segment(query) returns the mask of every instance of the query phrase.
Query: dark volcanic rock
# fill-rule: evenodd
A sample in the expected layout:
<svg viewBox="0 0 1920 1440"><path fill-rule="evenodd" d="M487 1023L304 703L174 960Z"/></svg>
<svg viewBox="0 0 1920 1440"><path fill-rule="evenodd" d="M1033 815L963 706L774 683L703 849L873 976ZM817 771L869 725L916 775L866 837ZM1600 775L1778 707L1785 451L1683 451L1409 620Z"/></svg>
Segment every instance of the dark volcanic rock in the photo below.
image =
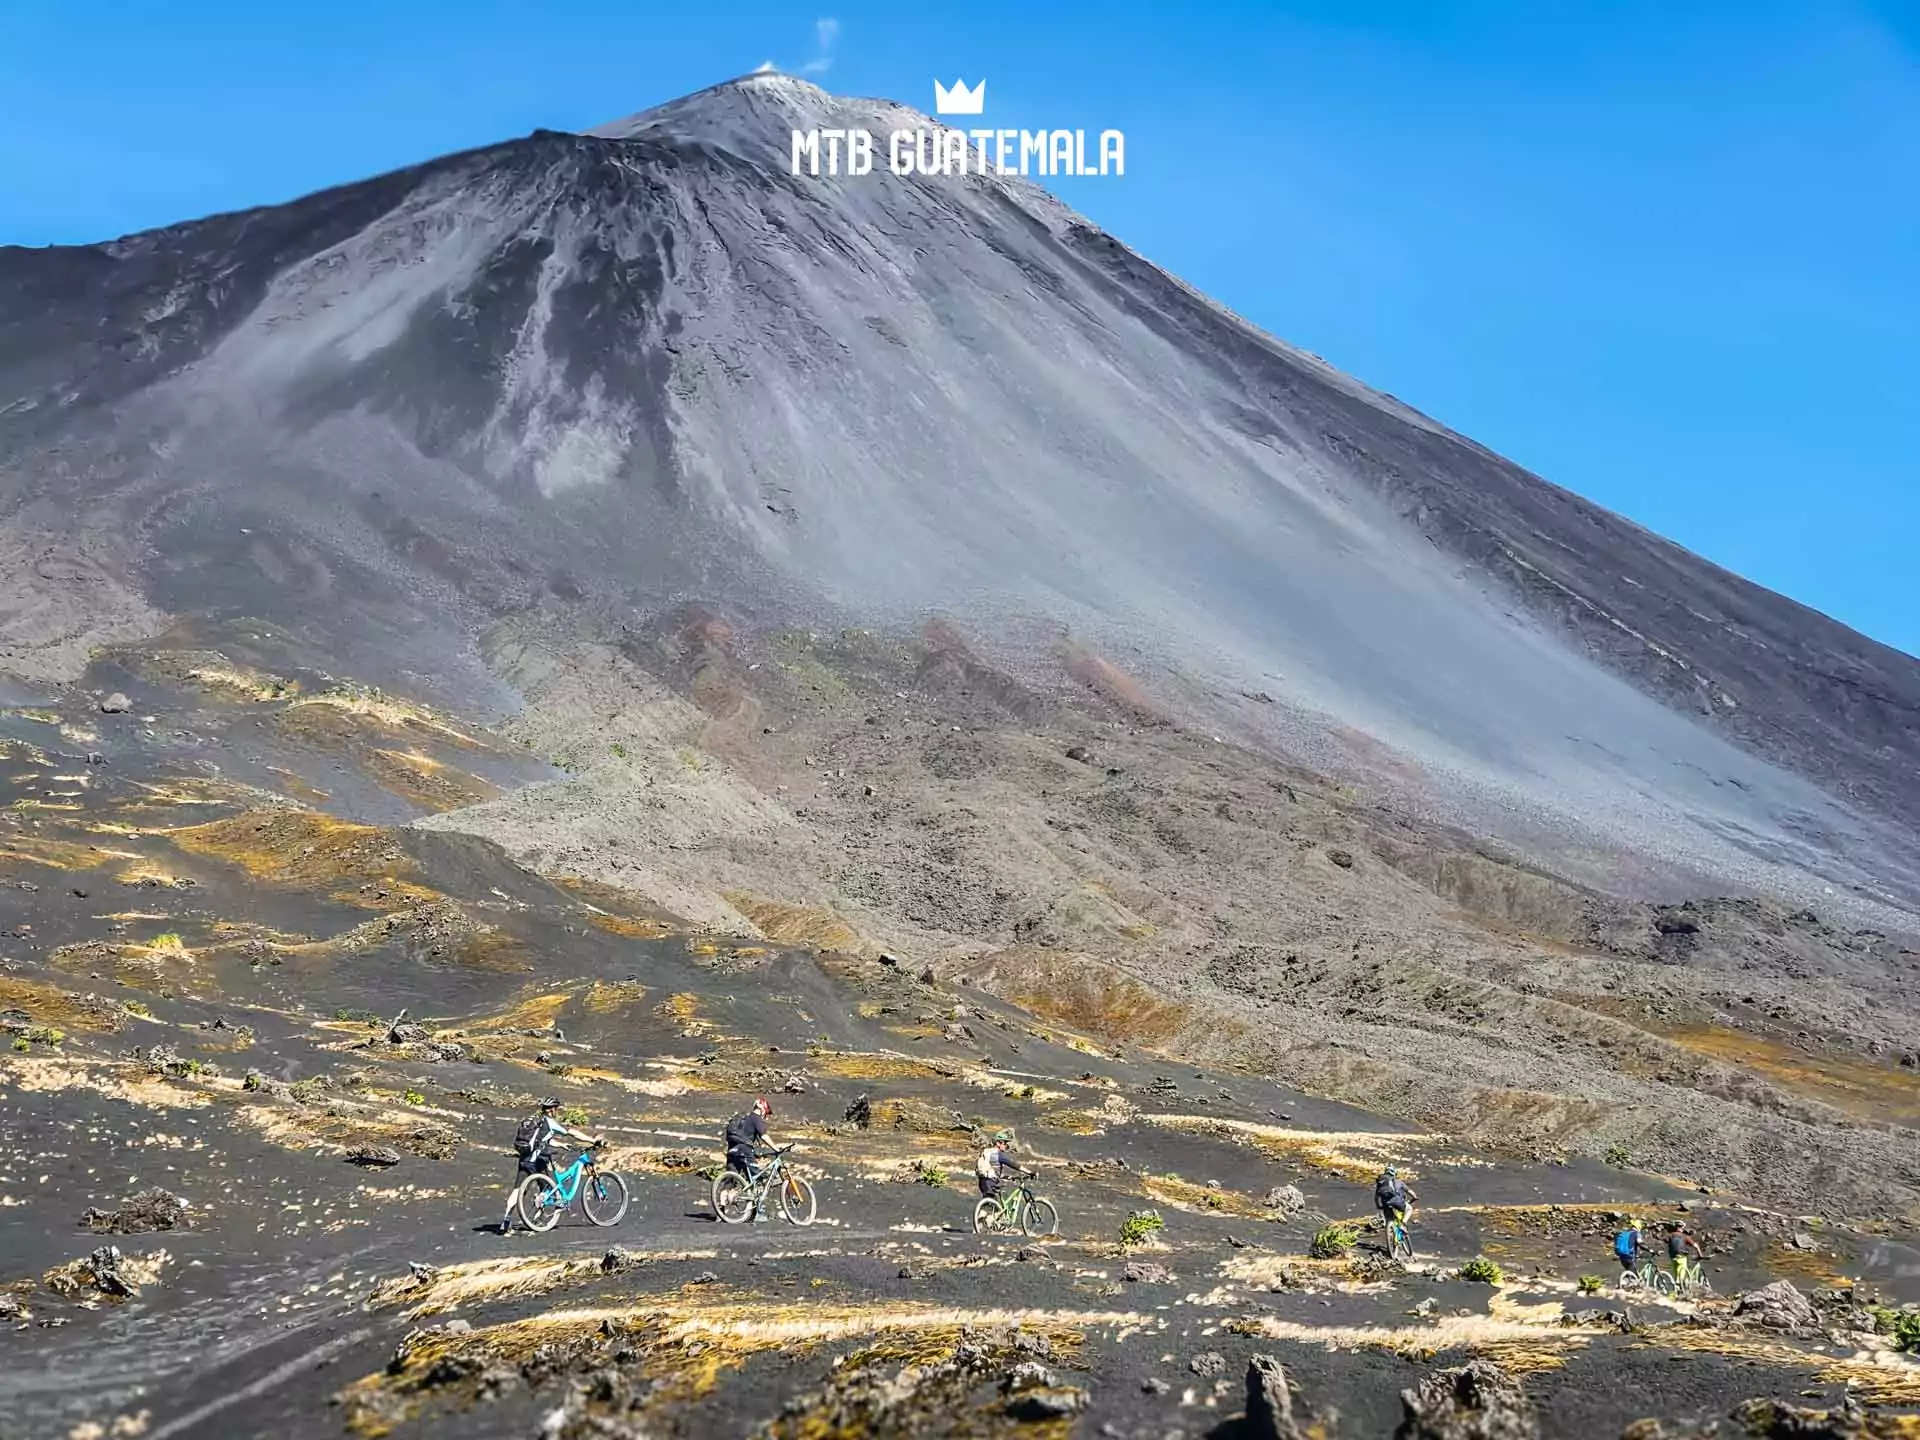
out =
<svg viewBox="0 0 1920 1440"><path fill-rule="evenodd" d="M108 1234L130 1234L186 1228L189 1206L182 1198L163 1189L155 1188L140 1193L113 1211L89 1208L81 1217L82 1226L97 1233Z"/></svg>
<svg viewBox="0 0 1920 1440"><path fill-rule="evenodd" d="M1294 1419L1290 1386L1281 1363L1272 1356L1258 1355L1250 1358L1246 1380L1246 1440L1301 1440L1301 1433Z"/></svg>
<svg viewBox="0 0 1920 1440"><path fill-rule="evenodd" d="M1461 1367L1429 1374L1417 1387L1402 1392L1403 1418L1395 1440L1531 1440L1540 1433L1530 1407L1520 1387L1499 1366L1477 1359Z"/></svg>
<svg viewBox="0 0 1920 1440"><path fill-rule="evenodd" d="M1740 1296L1735 1309L1735 1317L1767 1328L1796 1333L1810 1331L1818 1326L1818 1316L1812 1304L1790 1281L1781 1280Z"/></svg>
<svg viewBox="0 0 1920 1440"><path fill-rule="evenodd" d="M397 1149L385 1146L366 1145L350 1149L344 1158L351 1164L371 1168L386 1168L399 1164L403 1157Z"/></svg>

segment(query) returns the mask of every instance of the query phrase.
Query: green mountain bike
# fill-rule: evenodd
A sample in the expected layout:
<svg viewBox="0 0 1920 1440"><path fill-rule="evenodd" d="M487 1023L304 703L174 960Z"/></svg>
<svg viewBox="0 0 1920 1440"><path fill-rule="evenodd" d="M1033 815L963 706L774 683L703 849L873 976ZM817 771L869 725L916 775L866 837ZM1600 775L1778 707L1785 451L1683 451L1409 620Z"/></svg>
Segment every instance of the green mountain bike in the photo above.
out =
<svg viewBox="0 0 1920 1440"><path fill-rule="evenodd" d="M817 1198L811 1183L794 1173L786 1166L785 1157L793 1147L789 1145L778 1150L764 1163L745 1176L731 1170L724 1170L713 1179L710 1189L710 1202L719 1220L729 1224L743 1223L762 1211L770 1192L775 1199L782 1217L798 1226L810 1226L817 1217Z"/></svg>
<svg viewBox="0 0 1920 1440"><path fill-rule="evenodd" d="M1004 1188L1001 1196L983 1196L978 1202L973 1213L973 1229L976 1234L1003 1233L1016 1230L1031 1238L1043 1238L1057 1234L1058 1214L1053 1204L1035 1193L1030 1183L1024 1181L1017 1185Z"/></svg>
<svg viewBox="0 0 1920 1440"><path fill-rule="evenodd" d="M1652 1293L1662 1297L1671 1297L1675 1294L1676 1284L1673 1275L1662 1269L1652 1260L1646 1260L1637 1269L1623 1268L1617 1283L1618 1289L1624 1293Z"/></svg>

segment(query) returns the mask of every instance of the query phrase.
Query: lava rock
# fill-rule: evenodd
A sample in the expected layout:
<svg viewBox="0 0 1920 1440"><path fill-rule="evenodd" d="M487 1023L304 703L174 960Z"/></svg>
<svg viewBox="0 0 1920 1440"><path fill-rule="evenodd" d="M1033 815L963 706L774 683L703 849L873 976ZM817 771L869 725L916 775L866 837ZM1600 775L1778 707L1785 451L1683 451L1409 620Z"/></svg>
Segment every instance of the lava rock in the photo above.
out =
<svg viewBox="0 0 1920 1440"><path fill-rule="evenodd" d="M1006 1414L1017 1420L1036 1422L1072 1417L1081 1413L1089 1406L1091 1396L1086 1389L1072 1386L1054 1386L1025 1390L1009 1396L1005 1405Z"/></svg>
<svg viewBox="0 0 1920 1440"><path fill-rule="evenodd" d="M163 1189L156 1188L141 1192L118 1208L110 1211L90 1207L82 1216L80 1222L84 1228L99 1234L130 1234L179 1229L187 1227L189 1206L184 1199Z"/></svg>
<svg viewBox="0 0 1920 1440"><path fill-rule="evenodd" d="M1809 1331L1817 1327L1818 1319L1812 1303L1789 1281L1781 1280L1742 1295L1737 1302L1734 1313L1737 1318L1768 1328L1795 1333Z"/></svg>
<svg viewBox="0 0 1920 1440"><path fill-rule="evenodd" d="M402 1158L401 1153L392 1147L367 1145L349 1150L345 1157L348 1163L368 1168L386 1168L399 1164Z"/></svg>
<svg viewBox="0 0 1920 1440"><path fill-rule="evenodd" d="M104 698L99 702L99 709L102 713L111 714L119 714L128 712L132 708L130 699L122 692L115 691Z"/></svg>
<svg viewBox="0 0 1920 1440"><path fill-rule="evenodd" d="M1189 1360L1188 1367L1193 1374L1203 1377L1212 1377L1224 1374L1226 1367L1225 1357L1217 1352L1207 1352L1194 1356Z"/></svg>
<svg viewBox="0 0 1920 1440"><path fill-rule="evenodd" d="M1272 1188L1263 1199L1267 1208L1275 1211L1281 1219L1289 1219L1297 1215L1305 1208L1307 1201L1303 1191L1296 1185L1289 1184Z"/></svg>
<svg viewBox="0 0 1920 1440"><path fill-rule="evenodd" d="M1246 1415L1243 1433L1251 1440L1300 1440L1301 1433L1293 1417L1291 1390L1283 1367L1277 1359L1268 1355L1256 1355L1249 1360L1246 1381Z"/></svg>
<svg viewBox="0 0 1920 1440"><path fill-rule="evenodd" d="M1340 849L1329 850L1327 857L1330 863L1341 869L1353 869L1355 862L1354 856L1350 852Z"/></svg>
<svg viewBox="0 0 1920 1440"><path fill-rule="evenodd" d="M1523 1390L1497 1365L1478 1359L1460 1368L1431 1373L1414 1388L1402 1392L1403 1419L1395 1440L1531 1440L1540 1433Z"/></svg>
<svg viewBox="0 0 1920 1440"><path fill-rule="evenodd" d="M1173 1271L1166 1266L1151 1262L1135 1260L1127 1263L1122 1273L1122 1280L1131 1283L1172 1284L1178 1279Z"/></svg>

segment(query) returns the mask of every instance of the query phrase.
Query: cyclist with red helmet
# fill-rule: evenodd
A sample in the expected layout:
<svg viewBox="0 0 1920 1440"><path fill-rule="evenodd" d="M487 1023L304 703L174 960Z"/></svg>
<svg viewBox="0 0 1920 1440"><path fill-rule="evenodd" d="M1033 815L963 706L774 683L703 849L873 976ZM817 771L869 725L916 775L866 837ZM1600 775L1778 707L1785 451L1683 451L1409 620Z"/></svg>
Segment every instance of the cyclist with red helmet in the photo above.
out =
<svg viewBox="0 0 1920 1440"><path fill-rule="evenodd" d="M758 1161L774 1152L769 1136L768 1124L773 1114L773 1108L766 1096L761 1096L745 1111L729 1120L724 1131L727 1170L737 1173L751 1181L755 1175ZM755 1221L764 1218L758 1202L758 1193L756 1189Z"/></svg>

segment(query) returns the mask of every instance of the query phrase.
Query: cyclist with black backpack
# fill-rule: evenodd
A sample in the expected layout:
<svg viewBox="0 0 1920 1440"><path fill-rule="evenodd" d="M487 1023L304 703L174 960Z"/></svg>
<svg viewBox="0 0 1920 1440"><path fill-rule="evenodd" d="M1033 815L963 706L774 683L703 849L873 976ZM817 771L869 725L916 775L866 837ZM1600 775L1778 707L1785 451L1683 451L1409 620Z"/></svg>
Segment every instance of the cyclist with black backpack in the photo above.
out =
<svg viewBox="0 0 1920 1440"><path fill-rule="evenodd" d="M759 1160L773 1152L767 1124L773 1113L771 1103L764 1096L756 1098L748 1110L731 1118L722 1132L726 1155L726 1168L752 1181ZM755 1221L764 1218L756 1188Z"/></svg>
<svg viewBox="0 0 1920 1440"><path fill-rule="evenodd" d="M566 1126L556 1117L562 1102L550 1097L541 1101L536 1113L523 1119L516 1130L514 1145L518 1163L516 1179L509 1193L500 1233L507 1234L511 1226L515 1197L529 1175L539 1173L552 1175L553 1171L553 1145L557 1140L570 1139L583 1146L598 1143L597 1137L589 1137Z"/></svg>
<svg viewBox="0 0 1920 1440"><path fill-rule="evenodd" d="M1396 1222L1404 1225L1417 1196L1405 1183L1396 1166L1389 1164L1377 1179L1375 1187L1375 1203L1389 1231Z"/></svg>

